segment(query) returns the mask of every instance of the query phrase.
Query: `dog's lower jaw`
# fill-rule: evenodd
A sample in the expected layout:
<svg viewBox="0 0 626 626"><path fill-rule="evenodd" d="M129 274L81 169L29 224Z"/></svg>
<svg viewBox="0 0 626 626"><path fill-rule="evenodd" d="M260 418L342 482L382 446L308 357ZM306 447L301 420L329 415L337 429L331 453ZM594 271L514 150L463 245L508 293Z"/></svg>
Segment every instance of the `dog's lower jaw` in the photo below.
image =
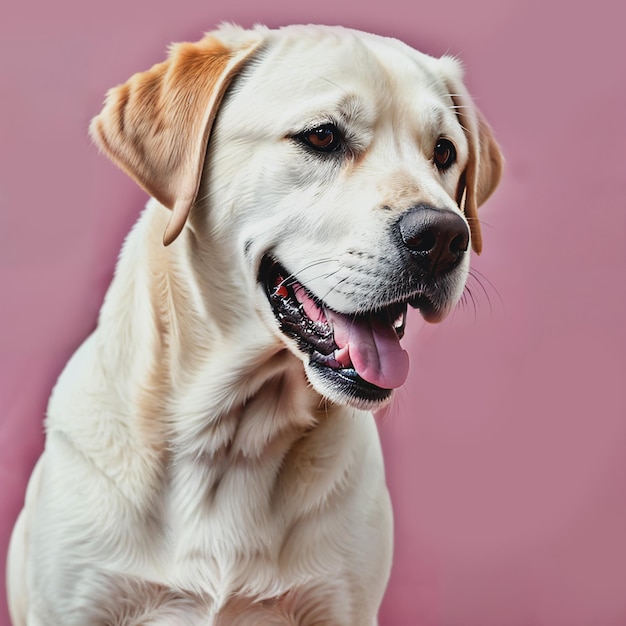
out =
<svg viewBox="0 0 626 626"><path fill-rule="evenodd" d="M363 381L353 369L330 370L329 368L310 362L304 366L307 376L313 387L325 401L353 407L357 409L371 411L381 409L389 404L393 396L394 390L380 388Z"/></svg>

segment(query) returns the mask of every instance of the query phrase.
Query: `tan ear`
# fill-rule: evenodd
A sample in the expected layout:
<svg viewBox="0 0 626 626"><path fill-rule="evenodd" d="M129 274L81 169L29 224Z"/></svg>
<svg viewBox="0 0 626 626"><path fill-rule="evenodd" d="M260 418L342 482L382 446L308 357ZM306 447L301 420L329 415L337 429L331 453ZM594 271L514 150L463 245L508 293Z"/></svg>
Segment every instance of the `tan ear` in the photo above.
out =
<svg viewBox="0 0 626 626"><path fill-rule="evenodd" d="M245 47L233 50L210 35L196 43L185 43L172 46L168 59L145 72L135 74L126 83L109 90L102 112L91 121L90 134L97 145L147 192L172 211L164 236L164 244L169 245L181 232L198 193L207 146L213 123L221 101L230 82L253 52L259 47L260 39L252 43L248 40Z"/></svg>
<svg viewBox="0 0 626 626"><path fill-rule="evenodd" d="M458 92L458 85L456 93L451 94L454 104L456 113L468 139L469 155L467 166L461 178L457 192L457 201L464 212L471 230L472 247L478 255L482 250L482 237L478 215L478 207L484 203L496 188L501 178L503 166L503 159L502 154L490 128L480 112L476 109L466 94Z"/></svg>

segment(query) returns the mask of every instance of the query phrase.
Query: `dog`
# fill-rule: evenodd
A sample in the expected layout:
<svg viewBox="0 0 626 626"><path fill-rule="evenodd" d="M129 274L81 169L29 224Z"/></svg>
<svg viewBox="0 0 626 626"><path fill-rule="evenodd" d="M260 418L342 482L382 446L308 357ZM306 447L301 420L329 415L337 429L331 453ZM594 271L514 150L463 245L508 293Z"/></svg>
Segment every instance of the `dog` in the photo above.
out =
<svg viewBox="0 0 626 626"><path fill-rule="evenodd" d="M392 552L392 515L373 410L383 407L407 378L409 356L400 344L409 305L430 322L442 321L462 295L472 250L479 254L482 244L477 211L501 179L502 157L493 134L467 93L456 59L429 57L396 40L338 27L292 26L275 30L224 25L198 42L174 45L165 61L112 89L89 130L96 144L152 197L126 240L94 332L71 358L53 391L46 418L46 448L34 469L11 542L8 567L9 604L14 626L374 625L389 575Z"/></svg>

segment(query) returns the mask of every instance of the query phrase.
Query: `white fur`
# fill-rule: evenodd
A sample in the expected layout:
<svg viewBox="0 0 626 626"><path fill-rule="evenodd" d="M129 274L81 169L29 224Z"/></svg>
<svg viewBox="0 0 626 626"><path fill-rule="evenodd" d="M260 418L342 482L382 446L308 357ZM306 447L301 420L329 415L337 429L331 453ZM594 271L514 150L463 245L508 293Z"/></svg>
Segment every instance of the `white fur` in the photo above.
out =
<svg viewBox="0 0 626 626"><path fill-rule="evenodd" d="M127 239L95 330L67 365L52 394L47 419L47 440L12 540L8 581L14 626L311 624L374 625L392 562L392 519L376 425L365 401L351 404L315 377L300 351L280 332L257 277L260 258L268 249L311 290L339 312L370 310L394 276L382 260L394 257L393 243L386 234L390 223L411 205L426 203L461 213L454 200L459 175L469 156L468 142L448 98L449 83L458 83L461 74L454 60L429 58L396 41L344 30L307 27L248 31L226 26L216 35L229 45L262 39L264 44L222 105L210 142L198 203L181 235L167 248L160 241L171 212L152 200ZM337 115L345 119L362 157L344 167L310 157L286 137ZM459 164L444 176L434 169L427 147L439 133L455 139ZM469 263L469 252L449 282L448 310L461 295ZM355 260L379 270L353 281L360 268Z"/></svg>

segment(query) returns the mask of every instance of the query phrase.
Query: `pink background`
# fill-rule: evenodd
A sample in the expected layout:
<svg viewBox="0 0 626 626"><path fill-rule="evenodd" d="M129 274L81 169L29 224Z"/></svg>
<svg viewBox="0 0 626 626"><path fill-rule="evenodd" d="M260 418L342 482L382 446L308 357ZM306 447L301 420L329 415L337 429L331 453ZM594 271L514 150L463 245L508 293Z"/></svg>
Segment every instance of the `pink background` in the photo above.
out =
<svg viewBox="0 0 626 626"><path fill-rule="evenodd" d="M37 1L5 7L0 25L0 443L0 561L4 560L9 532L22 501L26 480L43 443L42 420L49 392L64 363L92 327L122 239L144 203L144 195L92 146L85 132L89 118L98 112L106 89L161 59L169 41L197 38L221 20L276 25L293 22L340 23L398 37L432 54L454 53L466 61L468 85L499 138L507 159L506 176L498 192L483 210L485 251L474 265L486 278L469 282L476 302L459 309L442 326L425 326L414 316L406 343L413 353L411 378L380 425L396 516L396 559L381 617L382 626L625 626L626 618L626 221L625 163L626 121L625 16L615 1L597 0L582 4L544 0L449 0L445 2L386 1L370 7L355 1L278 2L115 0L97 4L80 0ZM8 624L4 599L0 594L0 624Z"/></svg>

